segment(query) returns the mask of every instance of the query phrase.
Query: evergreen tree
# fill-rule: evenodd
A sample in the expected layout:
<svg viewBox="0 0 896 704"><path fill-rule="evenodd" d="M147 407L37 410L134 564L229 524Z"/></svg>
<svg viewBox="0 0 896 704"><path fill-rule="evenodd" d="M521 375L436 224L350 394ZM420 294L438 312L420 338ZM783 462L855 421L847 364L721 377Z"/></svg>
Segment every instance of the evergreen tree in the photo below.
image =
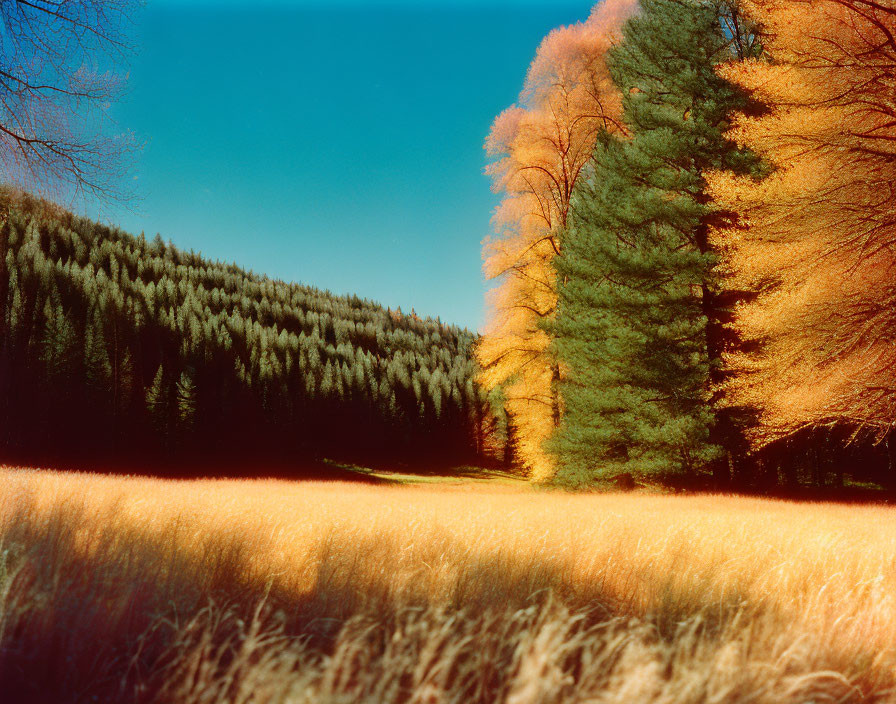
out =
<svg viewBox="0 0 896 704"><path fill-rule="evenodd" d="M99 393L108 392L111 386L112 366L107 349L102 314L98 308L94 308L90 311L84 342L84 362L88 384Z"/></svg>
<svg viewBox="0 0 896 704"><path fill-rule="evenodd" d="M65 315L61 303L48 300L44 308L45 329L42 343L41 360L45 369L47 382L52 385L65 383L66 379L75 373L77 343L74 325Z"/></svg>
<svg viewBox="0 0 896 704"><path fill-rule="evenodd" d="M745 42L733 41L722 25L729 4L714 0L640 0L640 12L624 26L622 43L613 49L608 60L612 76L623 97L624 137L603 132L598 141L590 174L579 187L557 265L560 302L558 316L549 326L555 337L553 348L565 372L560 385L564 410L562 425L548 444L560 463L559 482L578 484L624 472L639 474L694 471L727 464L713 397L722 345L720 293L715 270L717 259L707 237L709 219L720 216L706 195L704 173L709 169L748 172L756 168L757 160L724 137L732 111L745 107L742 95L716 73L718 62L730 60Z"/></svg>
<svg viewBox="0 0 896 704"><path fill-rule="evenodd" d="M196 412L196 386L190 374L185 370L178 380L176 387L177 409L177 415L179 426L179 433L184 434L189 432L193 425Z"/></svg>
<svg viewBox="0 0 896 704"><path fill-rule="evenodd" d="M170 434L171 400L166 376L162 365L160 365L146 393L146 406L154 426L162 438L163 445L167 446Z"/></svg>

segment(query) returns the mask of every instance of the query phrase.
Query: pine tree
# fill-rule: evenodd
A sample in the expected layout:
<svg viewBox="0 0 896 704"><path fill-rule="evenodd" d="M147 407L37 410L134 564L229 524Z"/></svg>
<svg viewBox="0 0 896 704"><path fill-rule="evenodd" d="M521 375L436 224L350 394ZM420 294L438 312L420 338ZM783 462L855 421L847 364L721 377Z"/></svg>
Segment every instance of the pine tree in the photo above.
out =
<svg viewBox="0 0 896 704"><path fill-rule="evenodd" d="M179 377L176 387L177 409L177 414L180 432L183 434L187 433L192 427L196 412L196 386L190 374L185 370Z"/></svg>
<svg viewBox="0 0 896 704"><path fill-rule="evenodd" d="M157 431L162 437L163 445L168 445L170 431L171 401L169 387L163 366L160 365L149 388L146 393L146 403L148 412Z"/></svg>
<svg viewBox="0 0 896 704"><path fill-rule="evenodd" d="M561 387L565 416L549 445L561 465L558 481L577 484L623 472L639 474L694 471L726 463L712 397L721 350L720 300L715 271L717 259L707 239L708 219L719 216L705 193L704 171L712 169L746 172L756 167L756 159L723 137L730 115L745 103L740 93L716 74L716 65L737 53L722 24L727 5L716 0L641 0L641 11L624 26L622 43L612 50L608 60L613 78L622 94L626 137L603 133L598 140L591 173L577 191L570 225L563 234L561 256L556 260L560 300L558 316L550 328L555 336L554 349L565 371Z"/></svg>
<svg viewBox="0 0 896 704"><path fill-rule="evenodd" d="M45 306L44 313L45 327L42 342L41 361L44 366L46 377L49 384L65 384L70 376L75 373L76 365L76 351L77 343L74 325L66 316L59 301L48 300ZM64 392L64 386L56 392Z"/></svg>
<svg viewBox="0 0 896 704"><path fill-rule="evenodd" d="M106 393L111 390L112 372L112 366L106 343L106 334L104 330L102 314L99 308L93 308L89 315L89 319L84 340L84 361L88 384L98 392Z"/></svg>

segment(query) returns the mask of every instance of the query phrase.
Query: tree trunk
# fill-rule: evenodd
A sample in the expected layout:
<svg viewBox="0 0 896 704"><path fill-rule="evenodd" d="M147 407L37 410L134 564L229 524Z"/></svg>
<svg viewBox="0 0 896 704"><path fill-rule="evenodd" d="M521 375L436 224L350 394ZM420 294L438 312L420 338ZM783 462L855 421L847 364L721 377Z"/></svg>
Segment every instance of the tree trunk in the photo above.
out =
<svg viewBox="0 0 896 704"><path fill-rule="evenodd" d="M710 464L715 490L729 489L731 482L730 459L730 444L727 440L721 413L716 408L721 396L718 389L723 377L721 366L721 356L724 346L724 329L719 316L717 297L713 291L709 280L703 280L701 284L701 309L706 319L705 343L709 365L710 402L715 412L715 418L709 430L709 443L722 449L725 454ZM701 253L707 253L711 250L708 239L708 224L702 223L696 233L698 248Z"/></svg>
<svg viewBox="0 0 896 704"><path fill-rule="evenodd" d="M810 465L810 469L813 486L817 488L824 488L825 478L822 468L817 445L811 444L807 454Z"/></svg>
<svg viewBox="0 0 896 704"><path fill-rule="evenodd" d="M506 427L506 434L504 450L504 464L509 469L515 466L516 462L516 430L510 413L505 409Z"/></svg>
<svg viewBox="0 0 896 704"><path fill-rule="evenodd" d="M714 489L719 490L725 490L730 488L731 482L731 474L729 466L729 458L727 454L724 457L714 460L711 465Z"/></svg>
<svg viewBox="0 0 896 704"><path fill-rule="evenodd" d="M7 305L9 273L6 269L6 257L8 249L8 237L7 218L5 214L0 221L0 429L0 447L4 448L8 447L10 391L9 386L11 371L9 341L7 331Z"/></svg>
<svg viewBox="0 0 896 704"><path fill-rule="evenodd" d="M732 484L735 488L743 490L751 486L756 482L757 476L757 458L747 453L739 453L731 456L732 474Z"/></svg>
<svg viewBox="0 0 896 704"><path fill-rule="evenodd" d="M559 427L561 419L561 403L559 387L559 383L561 379L559 364L555 363L552 366L552 417L554 428Z"/></svg>
<svg viewBox="0 0 896 704"><path fill-rule="evenodd" d="M887 474L887 489L891 492L896 492L896 430L890 430L885 440L887 452L888 465Z"/></svg>

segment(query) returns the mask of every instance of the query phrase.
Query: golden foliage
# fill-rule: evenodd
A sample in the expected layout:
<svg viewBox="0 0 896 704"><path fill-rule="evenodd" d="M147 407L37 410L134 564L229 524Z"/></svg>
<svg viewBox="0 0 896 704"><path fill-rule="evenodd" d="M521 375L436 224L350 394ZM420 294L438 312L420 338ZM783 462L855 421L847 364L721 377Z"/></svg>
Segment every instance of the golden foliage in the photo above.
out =
<svg viewBox="0 0 896 704"><path fill-rule="evenodd" d="M603 0L585 22L553 30L542 42L530 67L518 105L511 106L497 117L485 144L488 155L496 159L485 170L493 179L493 189L505 195L492 220L496 235L484 242L485 276L499 282L490 295L490 317L476 354L483 370L481 380L487 388L504 387L508 409L518 426L520 455L536 479L546 479L552 475L552 460L541 446L557 422L560 404L553 386L559 372L548 353L549 338L539 325L556 309L555 273L550 263L559 250L559 230L565 226L572 192L591 155L597 133L602 129L616 129L621 110L619 97L607 70L604 58L622 25L636 7L636 0Z"/></svg>
<svg viewBox="0 0 896 704"><path fill-rule="evenodd" d="M766 57L728 66L724 74L770 108L766 113L739 119L733 133L736 140L762 154L776 170L762 182L720 174L710 176L714 198L740 214L738 225L715 233L726 254L734 286L758 292L758 297L737 310L736 325L746 340L760 344L759 353L735 355L729 360L738 374L728 391L731 402L757 406L762 421L754 436L757 446L808 425L843 423L884 434L896 415L896 210L893 205L896 167L896 7L888 0L747 0L746 9L764 30Z"/></svg>
<svg viewBox="0 0 896 704"><path fill-rule="evenodd" d="M0 685L7 701L204 702L544 702L724 702L893 701L896 682L896 524L893 507L808 504L730 497L569 494L490 485L400 487L318 482L230 481L179 482L0 469Z"/></svg>

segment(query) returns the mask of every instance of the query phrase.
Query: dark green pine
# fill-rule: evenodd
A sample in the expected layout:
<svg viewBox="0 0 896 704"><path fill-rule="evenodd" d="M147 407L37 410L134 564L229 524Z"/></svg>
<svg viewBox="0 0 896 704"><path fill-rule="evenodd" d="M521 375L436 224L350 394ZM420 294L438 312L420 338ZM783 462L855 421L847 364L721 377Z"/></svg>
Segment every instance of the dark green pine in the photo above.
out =
<svg viewBox="0 0 896 704"><path fill-rule="evenodd" d="M717 311L718 287L714 270L717 262L707 237L709 219L715 215L705 191L704 171L724 168L746 173L758 167L755 158L724 138L730 114L744 105L742 96L716 73L715 66L735 53L721 22L727 3L680 0L641 0L639 13L623 29L623 41L609 53L610 72L623 97L624 136L600 134L589 175L578 188L569 227L562 235L562 253L556 260L559 295L558 315L550 325L556 354L564 371L560 386L564 411L562 424L548 444L558 460L560 483L576 485L624 473L643 475L698 472L724 462L712 392L722 343Z"/></svg>

